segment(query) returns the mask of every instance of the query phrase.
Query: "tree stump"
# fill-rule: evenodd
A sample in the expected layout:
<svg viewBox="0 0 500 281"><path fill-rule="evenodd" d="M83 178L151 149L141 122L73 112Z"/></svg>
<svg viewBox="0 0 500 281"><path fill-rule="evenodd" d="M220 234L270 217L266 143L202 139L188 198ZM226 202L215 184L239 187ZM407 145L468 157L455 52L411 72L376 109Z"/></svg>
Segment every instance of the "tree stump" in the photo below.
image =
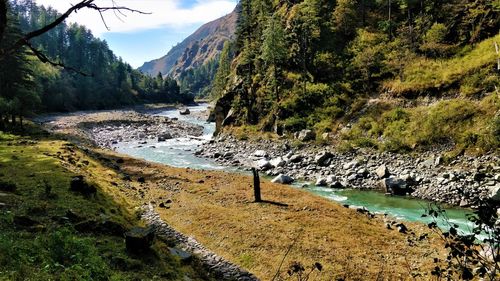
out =
<svg viewBox="0 0 500 281"><path fill-rule="evenodd" d="M153 243L155 235L152 228L135 227L128 231L125 235L126 249L133 253L143 253L148 251Z"/></svg>

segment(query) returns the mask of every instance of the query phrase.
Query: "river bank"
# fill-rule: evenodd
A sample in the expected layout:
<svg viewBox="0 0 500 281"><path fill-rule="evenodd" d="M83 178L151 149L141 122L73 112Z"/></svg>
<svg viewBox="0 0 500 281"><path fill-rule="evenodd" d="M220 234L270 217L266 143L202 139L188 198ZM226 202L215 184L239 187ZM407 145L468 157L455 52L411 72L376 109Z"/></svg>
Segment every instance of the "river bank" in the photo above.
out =
<svg viewBox="0 0 500 281"><path fill-rule="evenodd" d="M145 145L149 143L163 142L170 139L188 136L200 137L203 132L203 127L190 123L167 117L152 115L168 109L175 110L169 106L167 107L151 108L142 107L130 109L97 111L83 111L65 114L52 114L36 117L34 121L40 124L46 129L52 133L64 135L70 137L72 141L88 143L99 147L111 149L120 142L136 142L140 145Z"/></svg>
<svg viewBox="0 0 500 281"><path fill-rule="evenodd" d="M269 176L275 177L278 182L291 179L305 181L304 185L325 186L335 188L347 188L375 190L402 195L406 194L417 198L445 203L456 206L475 208L477 200L489 198L500 198L500 158L496 155L487 155L478 157L460 156L445 165L441 152L430 152L410 154L400 154L362 149L345 153L337 152L332 146L317 144L310 142L282 139L239 140L230 134L221 134L212 141L204 145L196 154L215 161L222 165L245 168L256 166Z"/></svg>

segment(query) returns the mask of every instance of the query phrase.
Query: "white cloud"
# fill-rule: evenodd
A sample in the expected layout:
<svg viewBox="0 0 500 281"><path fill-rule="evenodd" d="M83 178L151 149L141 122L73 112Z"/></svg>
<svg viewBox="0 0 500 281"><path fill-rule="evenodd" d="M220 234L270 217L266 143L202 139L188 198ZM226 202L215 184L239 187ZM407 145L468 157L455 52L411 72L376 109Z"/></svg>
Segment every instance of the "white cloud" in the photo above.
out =
<svg viewBox="0 0 500 281"><path fill-rule="evenodd" d="M111 11L105 12L104 17L111 32L130 32L162 27L179 28L188 25L205 23L218 18L231 12L234 8L236 0L196 0L194 4L189 8L182 8L181 4L182 0L115 0L117 5L146 12L151 12L152 14L146 15L128 12L124 12L125 16L120 16L121 20ZM84 25L93 31L94 35L99 36L108 31L104 25L98 12L90 9L83 9L76 13L72 14L69 18L69 22L75 22ZM35 0L39 4L52 7L61 12L66 11L71 5L80 2L77 0L64 1L60 0ZM95 3L100 6L111 6L112 0L96 0Z"/></svg>

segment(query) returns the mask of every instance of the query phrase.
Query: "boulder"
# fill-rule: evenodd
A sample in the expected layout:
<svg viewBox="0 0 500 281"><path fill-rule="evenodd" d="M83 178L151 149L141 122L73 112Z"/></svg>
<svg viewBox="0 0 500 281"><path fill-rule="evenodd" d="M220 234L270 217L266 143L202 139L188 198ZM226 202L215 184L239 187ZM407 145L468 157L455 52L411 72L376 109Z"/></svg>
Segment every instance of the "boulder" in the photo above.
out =
<svg viewBox="0 0 500 281"><path fill-rule="evenodd" d="M158 142L163 142L169 139L172 139L172 135L170 133L166 132L158 136Z"/></svg>
<svg viewBox="0 0 500 281"><path fill-rule="evenodd" d="M368 170L365 168L360 168L362 169L358 169L356 172L357 176L360 178L366 178L369 174Z"/></svg>
<svg viewBox="0 0 500 281"><path fill-rule="evenodd" d="M413 185L415 184L415 180L412 176L411 174L403 174L405 175L401 175L400 178L408 184L406 185Z"/></svg>
<svg viewBox="0 0 500 281"><path fill-rule="evenodd" d="M343 189L344 187L344 186L341 182L337 181L335 181L330 184L330 188L339 189Z"/></svg>
<svg viewBox="0 0 500 281"><path fill-rule="evenodd" d="M482 172L479 171L477 172L473 175L473 179L477 182L481 182L482 181L486 178L486 174Z"/></svg>
<svg viewBox="0 0 500 281"><path fill-rule="evenodd" d="M379 179L382 179L387 177L391 174L386 166L387 165L380 165L375 171L375 173Z"/></svg>
<svg viewBox="0 0 500 281"><path fill-rule="evenodd" d="M405 234L408 232L408 228L402 223L399 223L395 225L398 229L399 232Z"/></svg>
<svg viewBox="0 0 500 281"><path fill-rule="evenodd" d="M271 160L270 159L270 164L274 167L282 167L286 164L286 160L285 162L282 157L278 157L276 158L275 158Z"/></svg>
<svg viewBox="0 0 500 281"><path fill-rule="evenodd" d="M307 141L314 140L316 138L316 134L311 130L304 130L300 131L297 137L298 140L303 141Z"/></svg>
<svg viewBox="0 0 500 281"><path fill-rule="evenodd" d="M326 180L327 184L331 184L337 180L337 177L333 175L328 175L326 178Z"/></svg>
<svg viewBox="0 0 500 281"><path fill-rule="evenodd" d="M155 236L153 228L134 227L129 231L125 233L125 237L126 247L127 250L133 253L140 253L148 251L152 244L154 240Z"/></svg>
<svg viewBox="0 0 500 281"><path fill-rule="evenodd" d="M289 162L294 163L298 163L302 161L303 157L303 156L296 154L292 155L289 159Z"/></svg>
<svg viewBox="0 0 500 281"><path fill-rule="evenodd" d="M318 166L328 166L331 162L333 156L330 152L324 151L315 156L315 161Z"/></svg>
<svg viewBox="0 0 500 281"><path fill-rule="evenodd" d="M192 260L193 255L190 253L178 248L169 248L169 250L170 254L177 257L183 262L188 262Z"/></svg>
<svg viewBox="0 0 500 281"><path fill-rule="evenodd" d="M272 166L269 161L265 159L262 159L255 162L255 167L262 171L265 171L272 168Z"/></svg>
<svg viewBox="0 0 500 281"><path fill-rule="evenodd" d="M259 157L267 157L268 155L268 153L266 151L262 150L256 150L253 154L254 156Z"/></svg>
<svg viewBox="0 0 500 281"><path fill-rule="evenodd" d="M343 169L346 170L348 170L352 169L356 167L360 164L359 161L355 160L352 161L347 163L343 165Z"/></svg>
<svg viewBox="0 0 500 281"><path fill-rule="evenodd" d="M379 186L384 192L389 193L393 195L404 195L408 194L407 183L403 180L399 178L391 177L390 178L386 178L381 180L380 179Z"/></svg>
<svg viewBox="0 0 500 281"><path fill-rule="evenodd" d="M496 184L495 186L488 187L489 191L489 198L495 201L500 201L500 184Z"/></svg>
<svg viewBox="0 0 500 281"><path fill-rule="evenodd" d="M433 157L431 158L430 158L420 163L420 166L424 168L430 168L434 167L435 163L435 159Z"/></svg>
<svg viewBox="0 0 500 281"><path fill-rule="evenodd" d="M294 179L292 177L282 174L280 174L274 178L271 182L275 183L286 184L290 184L294 182Z"/></svg>
<svg viewBox="0 0 500 281"><path fill-rule="evenodd" d="M78 176L73 177L70 183L70 189L75 192L78 192L82 194L87 196L94 195L96 194L97 190L95 186L90 184L86 182L83 176L80 175Z"/></svg>
<svg viewBox="0 0 500 281"><path fill-rule="evenodd" d="M315 184L317 186L327 186L327 179L323 177L319 177L321 178L318 178Z"/></svg>
<svg viewBox="0 0 500 281"><path fill-rule="evenodd" d="M190 114L190 110L188 108L184 108L180 110L179 109L179 114L182 115L188 115Z"/></svg>

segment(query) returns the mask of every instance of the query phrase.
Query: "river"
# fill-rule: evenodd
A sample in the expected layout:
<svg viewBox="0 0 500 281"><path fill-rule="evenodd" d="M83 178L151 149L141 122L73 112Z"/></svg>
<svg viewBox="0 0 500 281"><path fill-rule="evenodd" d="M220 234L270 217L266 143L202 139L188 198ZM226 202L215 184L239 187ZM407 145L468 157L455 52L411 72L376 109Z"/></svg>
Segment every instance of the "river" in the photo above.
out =
<svg viewBox="0 0 500 281"><path fill-rule="evenodd" d="M212 170L221 170L233 172L244 172L235 167L228 167L222 166L209 159L197 157L193 154L203 143L210 140L215 130L215 124L206 122L201 116L201 112L207 110L207 105L188 107L191 113L190 115L180 115L178 110L167 110L154 114L171 118L177 118L182 121L190 122L204 127L204 135L200 138L188 137L176 138L150 145L143 146L138 143L120 143L115 147L118 152L151 161L177 167ZM303 189L342 204L362 206L374 213L387 214L400 220L427 223L433 220L428 217L422 217L430 202L406 197L392 196L387 196L380 192L349 189L341 190L315 186L310 186ZM465 217L471 212L465 209L457 208L447 208L446 213L450 222L458 225L464 232L470 232L472 225ZM301 188L302 183L297 183L292 187ZM438 225L446 227L444 222L438 220Z"/></svg>

